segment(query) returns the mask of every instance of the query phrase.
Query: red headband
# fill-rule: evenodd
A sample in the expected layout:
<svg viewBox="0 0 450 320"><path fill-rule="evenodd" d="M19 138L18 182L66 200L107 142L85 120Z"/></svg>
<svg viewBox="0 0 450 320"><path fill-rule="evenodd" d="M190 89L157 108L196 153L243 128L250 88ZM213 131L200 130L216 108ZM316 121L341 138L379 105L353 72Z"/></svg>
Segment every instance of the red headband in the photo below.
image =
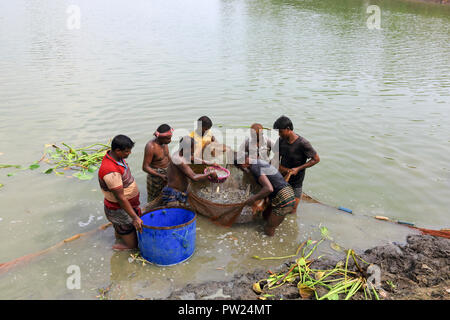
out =
<svg viewBox="0 0 450 320"><path fill-rule="evenodd" d="M157 131L155 131L154 135L157 137L171 137L173 133L174 129L172 127L169 131L162 133L161 133Z"/></svg>

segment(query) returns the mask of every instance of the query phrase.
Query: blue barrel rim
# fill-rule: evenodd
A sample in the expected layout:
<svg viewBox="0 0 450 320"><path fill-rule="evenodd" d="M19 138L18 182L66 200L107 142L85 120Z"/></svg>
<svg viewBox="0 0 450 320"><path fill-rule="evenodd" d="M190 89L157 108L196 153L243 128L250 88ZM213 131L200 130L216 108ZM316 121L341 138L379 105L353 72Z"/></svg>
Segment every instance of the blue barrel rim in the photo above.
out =
<svg viewBox="0 0 450 320"><path fill-rule="evenodd" d="M197 213L189 208L187 208L183 206L169 206L171 207L163 206L158 206L160 207L156 207L149 209L151 210L145 213L140 217L142 217L148 214L158 210L165 209L170 209L174 208L182 209L193 212L194 213L194 217L189 221L183 224L178 225L169 227L162 227L148 226L144 224L141 226L148 229L163 230L167 230L185 227L193 223L197 218Z"/></svg>

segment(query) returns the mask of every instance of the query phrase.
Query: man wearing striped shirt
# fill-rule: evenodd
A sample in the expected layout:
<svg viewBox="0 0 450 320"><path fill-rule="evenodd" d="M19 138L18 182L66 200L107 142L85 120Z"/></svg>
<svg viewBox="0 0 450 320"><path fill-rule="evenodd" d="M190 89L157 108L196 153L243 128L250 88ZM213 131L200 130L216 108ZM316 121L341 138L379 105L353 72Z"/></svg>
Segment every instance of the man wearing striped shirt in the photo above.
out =
<svg viewBox="0 0 450 320"><path fill-rule="evenodd" d="M116 243L112 248L116 250L124 250L137 248L138 245L136 231L142 232L142 226L143 222L140 218L141 214L138 187L135 180L132 175L129 167L125 160L131 153L134 143L130 138L124 135L118 135L112 141L111 146L111 150L107 152L103 159L98 173L99 183L104 195L104 209L106 217L112 224L115 230L116 239L121 239L123 243Z"/></svg>

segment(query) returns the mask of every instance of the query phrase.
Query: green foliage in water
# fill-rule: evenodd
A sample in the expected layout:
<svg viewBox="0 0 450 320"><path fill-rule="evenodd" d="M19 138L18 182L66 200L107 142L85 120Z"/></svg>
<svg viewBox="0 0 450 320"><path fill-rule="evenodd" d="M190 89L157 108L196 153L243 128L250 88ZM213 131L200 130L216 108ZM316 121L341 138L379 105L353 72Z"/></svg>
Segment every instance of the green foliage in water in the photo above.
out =
<svg viewBox="0 0 450 320"><path fill-rule="evenodd" d="M0 169L5 168L16 168L17 170L7 174L8 177L14 176L17 172L25 170L35 170L41 167L41 161L51 166L42 172L48 174L65 175L65 170L70 172L77 171L71 175L81 180L89 180L94 177L93 173L98 169L105 154L110 149L109 145L98 143L86 147L74 148L62 142L62 147L52 144L45 145L45 150L42 158L28 166L24 167L20 165L0 164ZM0 187L4 187L1 183Z"/></svg>
<svg viewBox="0 0 450 320"><path fill-rule="evenodd" d="M51 165L51 167L43 172L46 174L54 173L57 175L63 175L65 170L78 171L72 175L72 176L82 180L89 180L93 178L93 173L98 169L103 158L110 147L109 145L97 143L86 147L78 148L74 148L64 143L62 143L63 148L56 145L48 145L44 156L43 161Z"/></svg>

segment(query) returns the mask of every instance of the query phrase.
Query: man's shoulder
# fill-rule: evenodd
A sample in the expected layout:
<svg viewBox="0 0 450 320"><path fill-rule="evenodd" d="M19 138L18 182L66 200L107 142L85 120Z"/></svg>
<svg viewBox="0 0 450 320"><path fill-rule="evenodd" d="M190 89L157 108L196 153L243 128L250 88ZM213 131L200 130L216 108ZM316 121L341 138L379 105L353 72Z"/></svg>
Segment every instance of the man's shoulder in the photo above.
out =
<svg viewBox="0 0 450 320"><path fill-rule="evenodd" d="M178 152L174 152L171 156L171 158L170 160L173 165L178 166L186 165L187 163L186 159L184 157L179 155Z"/></svg>
<svg viewBox="0 0 450 320"><path fill-rule="evenodd" d="M156 138L154 138L150 140L146 143L145 149L147 150L148 149L152 149L159 144L156 143Z"/></svg>
<svg viewBox="0 0 450 320"><path fill-rule="evenodd" d="M99 168L98 175L100 179L103 179L104 176L110 173L116 172L120 174L123 174L123 172L122 168L109 159L105 157L102 161L102 162Z"/></svg>
<svg viewBox="0 0 450 320"><path fill-rule="evenodd" d="M303 146L306 145L310 145L310 144L309 140L302 136L298 134L297 133L298 138L295 140L294 144L297 145Z"/></svg>

